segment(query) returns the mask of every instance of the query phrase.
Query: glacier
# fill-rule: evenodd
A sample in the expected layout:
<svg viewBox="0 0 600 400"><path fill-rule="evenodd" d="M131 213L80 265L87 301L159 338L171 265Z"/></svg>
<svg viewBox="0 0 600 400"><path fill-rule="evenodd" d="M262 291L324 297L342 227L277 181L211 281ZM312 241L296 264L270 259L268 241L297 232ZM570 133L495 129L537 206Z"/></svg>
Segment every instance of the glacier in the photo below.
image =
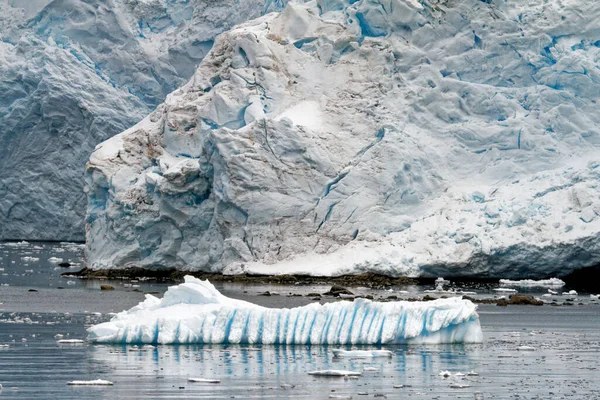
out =
<svg viewBox="0 0 600 400"><path fill-rule="evenodd" d="M218 271L223 273L334 275L374 272L395 276L472 276L508 279L562 277L580 268L597 266L600 255L600 161L598 157L600 116L597 105L600 94L600 9L590 1L468 0L319 0L305 3L291 2L284 9L240 24L221 34L188 83L178 89L142 121L96 147L87 164L86 256L91 269L139 267L156 270Z"/></svg>
<svg viewBox="0 0 600 400"><path fill-rule="evenodd" d="M86 161L96 145L133 125L143 118L165 99L166 95L183 84L192 76L196 66L211 48L216 35L236 24L282 7L284 0L228 0L208 2L201 0L180 1L154 0L0 0L0 219L0 239L59 240L83 240L86 203L83 172Z"/></svg>
<svg viewBox="0 0 600 400"><path fill-rule="evenodd" d="M379 303L364 299L357 299L353 302L343 301L321 305L314 303L307 306L289 309L266 308L244 301L225 297L209 282L186 275L184 283L170 287L162 299L146 294L146 300L131 309L117 314L109 321L88 328L88 340L95 343L166 344L296 344L300 345L319 344L353 345L362 344L426 344L449 343L482 343L482 333L475 305L469 301L456 298L440 299L428 302L400 302Z"/></svg>

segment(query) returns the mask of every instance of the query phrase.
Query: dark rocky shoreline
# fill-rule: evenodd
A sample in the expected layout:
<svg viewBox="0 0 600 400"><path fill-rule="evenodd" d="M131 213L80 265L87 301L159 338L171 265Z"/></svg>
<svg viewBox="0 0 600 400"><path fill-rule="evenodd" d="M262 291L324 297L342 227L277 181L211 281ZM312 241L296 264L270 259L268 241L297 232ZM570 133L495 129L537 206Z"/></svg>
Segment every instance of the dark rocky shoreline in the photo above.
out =
<svg viewBox="0 0 600 400"><path fill-rule="evenodd" d="M400 300L396 295L384 295L375 297L371 295L362 296L353 294L348 288L361 287L377 290L385 290L395 286L418 285L432 285L435 279L427 278L392 277L373 273L366 273L355 275L346 275L334 277L319 277L304 275L225 275L218 273L181 271L177 270L149 270L140 268L97 270L83 269L76 272L64 272L62 276L76 277L80 279L95 280L132 280L180 283L185 275L191 275L200 279L207 279L212 282L219 283L239 283L259 285L268 284L303 286L314 285L330 286L329 291L321 293L312 292L304 295L294 294L294 296L301 296L310 297L314 302L328 299L335 300L352 300L356 298L363 297L381 302L386 302ZM462 298L478 304L494 304L498 306L521 305L541 306L545 304L555 306L565 306L576 305L569 299L559 304L555 299L550 303L546 303L530 295L517 293L513 293L507 297L493 298L475 298L464 294ZM407 301L429 301L449 297L443 293L430 293L420 297L411 297L403 300ZM486 279L476 279L472 280L461 280L465 282L496 283L498 280ZM277 296L278 293L265 292L258 294L264 296Z"/></svg>
<svg viewBox="0 0 600 400"><path fill-rule="evenodd" d="M181 271L172 269L156 271L139 268L133 268L114 270L91 270L86 267L77 272L66 272L61 275L76 277L82 279L112 279L117 280L134 279L155 280L163 282L172 282L177 283L182 281L184 276L191 275L200 279L207 279L212 282L271 284L300 285L321 284L325 285L334 284L351 287L362 286L370 288L383 288L402 285L416 285L424 283L422 279L417 279L405 277L392 277L371 273L365 273L357 275L346 275L334 277L317 277L306 275L250 275L246 274L236 275L225 275L218 273ZM428 283L432 283L434 279L427 279Z"/></svg>

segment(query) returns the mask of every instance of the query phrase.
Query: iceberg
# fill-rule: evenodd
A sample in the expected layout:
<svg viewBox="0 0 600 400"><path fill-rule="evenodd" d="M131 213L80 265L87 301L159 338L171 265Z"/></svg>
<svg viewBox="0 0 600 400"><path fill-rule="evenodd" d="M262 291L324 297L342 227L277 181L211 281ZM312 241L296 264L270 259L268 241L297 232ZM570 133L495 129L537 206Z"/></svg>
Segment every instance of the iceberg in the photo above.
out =
<svg viewBox="0 0 600 400"><path fill-rule="evenodd" d="M87 163L87 258L90 269L140 268L263 274L296 274L328 276L371 272L393 276L468 277L521 279L539 276L564 276L580 268L596 266L600 255L600 176L597 98L600 91L599 47L600 9L594 2L583 0L543 2L526 1L321 0L304 3L289 2L283 10L237 25L220 35L187 84L174 91L144 120L97 146Z"/></svg>
<svg viewBox="0 0 600 400"><path fill-rule="evenodd" d="M364 299L323 304L311 304L307 306L289 309L272 309L224 296L209 282L186 276L183 284L170 287L162 299L146 294L146 300L131 309L117 314L109 321L88 328L88 340L95 343L164 344L296 344L300 345L319 344L352 345L363 344L397 344L482 343L482 333L475 305L469 301L456 298L442 299L429 302L399 302L379 303Z"/></svg>

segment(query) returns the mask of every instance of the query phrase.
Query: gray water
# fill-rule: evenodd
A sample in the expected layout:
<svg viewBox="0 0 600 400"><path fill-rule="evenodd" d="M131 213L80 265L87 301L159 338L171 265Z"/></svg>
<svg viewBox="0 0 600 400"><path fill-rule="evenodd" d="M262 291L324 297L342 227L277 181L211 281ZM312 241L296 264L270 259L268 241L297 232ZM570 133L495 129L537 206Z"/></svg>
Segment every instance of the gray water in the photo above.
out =
<svg viewBox="0 0 600 400"><path fill-rule="evenodd" d="M351 396L355 399L367 398L464 399L600 399L600 381L598 367L600 352L600 307L585 294L579 294L571 307L541 307L480 305L479 310L485 341L480 345L384 346L395 353L391 359L335 359L329 346L147 346L67 345L57 343L55 335L60 334L67 338L85 338L85 327L110 319L108 313L121 311L143 301L144 291L163 293L168 285L149 282L112 281L117 291L99 291L99 281L83 281L59 276L64 271L46 260L60 254L74 262L81 262L81 250L68 245L43 244L18 247L0 246L0 286L0 302L0 345L9 344L7 348L0 348L0 398L47 399L117 398L207 398L327 399L331 396ZM325 287L227 284L218 286L226 295L252 301L267 306L288 307L311 303L310 298L293 295L327 291ZM308 375L309 371L320 369L342 369L362 371L366 368L377 370L364 372L358 379L318 378ZM86 387L66 386L70 380L110 379L115 385L106 387ZM216 384L189 383L189 377L214 378L222 380ZM395 288L409 291L410 295L424 291L424 287ZM256 296L265 290L280 292L279 296ZM24 252L41 260L23 262ZM438 374L446 369L454 375L445 379ZM518 351L518 346L533 346L535 351ZM453 376L458 372L465 374L475 371L479 376ZM388 292L371 291L377 297L386 297Z"/></svg>

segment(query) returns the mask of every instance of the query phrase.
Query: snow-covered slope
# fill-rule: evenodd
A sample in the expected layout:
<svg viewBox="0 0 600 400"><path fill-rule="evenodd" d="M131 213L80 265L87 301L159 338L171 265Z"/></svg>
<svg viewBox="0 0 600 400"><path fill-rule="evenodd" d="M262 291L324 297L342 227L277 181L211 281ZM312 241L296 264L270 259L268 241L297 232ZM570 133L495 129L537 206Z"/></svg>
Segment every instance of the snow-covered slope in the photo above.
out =
<svg viewBox="0 0 600 400"><path fill-rule="evenodd" d="M282 7L282 2L269 0L176 1L158 0L0 0L0 239L83 240L84 234L85 195L82 190L84 165L95 145L136 123L163 101L167 94L187 81L200 61L210 49L217 34L239 22Z"/></svg>
<svg viewBox="0 0 600 400"><path fill-rule="evenodd" d="M579 267L597 264L600 254L599 124L600 68L600 9L590 1L468 0L455 1L411 0L321 0L304 5L290 4L282 13L268 15L241 25L221 35L188 84L169 95L165 103L137 125L97 147L88 164L88 260L92 268L120 268L132 266L235 272L333 274L374 271L395 275L561 276Z"/></svg>
<svg viewBox="0 0 600 400"><path fill-rule="evenodd" d="M130 309L117 314L111 321L96 325L88 329L88 339L94 342L115 343L189 344L193 343L308 344L400 344L481 343L483 338L476 306L470 301L457 298L441 299L429 302L410 302L406 301L379 303L364 299L357 299L352 302L343 301L321 305L316 303L291 309L279 309L267 308L243 301L225 297L209 282L186 276L185 283L169 288L162 299L147 294L145 301Z"/></svg>

